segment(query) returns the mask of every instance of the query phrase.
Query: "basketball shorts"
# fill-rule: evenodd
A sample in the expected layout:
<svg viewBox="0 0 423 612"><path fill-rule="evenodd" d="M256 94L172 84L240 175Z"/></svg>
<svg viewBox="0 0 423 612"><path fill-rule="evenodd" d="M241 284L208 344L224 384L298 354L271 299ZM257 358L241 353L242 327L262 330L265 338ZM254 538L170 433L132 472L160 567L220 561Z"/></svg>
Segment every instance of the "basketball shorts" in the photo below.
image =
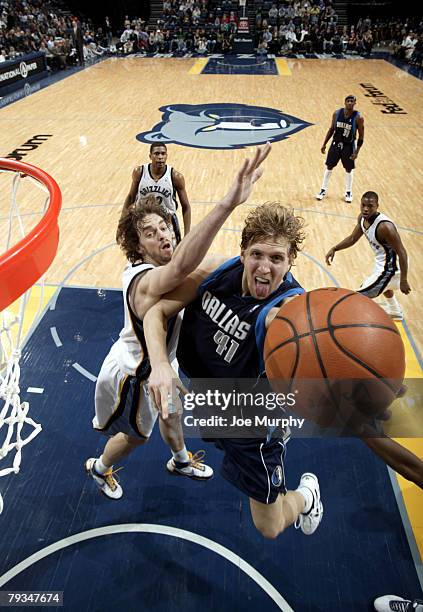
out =
<svg viewBox="0 0 423 612"><path fill-rule="evenodd" d="M267 441L266 438L202 438L206 442L214 442L215 446L224 452L224 456L220 472L223 478L249 497L265 504L273 504L280 493L286 494L284 462L286 447L283 439L274 437ZM191 388L190 380L184 372L179 367L179 376L182 382L187 389ZM289 435L285 438L288 442Z"/></svg>
<svg viewBox="0 0 423 612"><path fill-rule="evenodd" d="M400 272L398 269L396 272L381 270L375 272L364 280L360 286L358 292L370 298L376 298L382 293L387 290L398 290L400 286Z"/></svg>
<svg viewBox="0 0 423 612"><path fill-rule="evenodd" d="M93 420L93 427L106 435L111 436L121 432L134 437L148 438L151 434L158 416L158 412L150 399L146 383L141 381L136 377L122 373L115 357L111 351L104 361L97 380L95 392L95 416Z"/></svg>
<svg viewBox="0 0 423 612"><path fill-rule="evenodd" d="M338 163L340 159L345 170L349 172L355 168L355 164L354 160L351 160L350 157L354 151L354 144L346 143L337 143L332 141L327 155L326 164L329 168L334 168Z"/></svg>
<svg viewBox="0 0 423 612"><path fill-rule="evenodd" d="M280 493L285 494L286 490L284 465L285 447L283 440L279 439L272 439L268 441L261 439L243 439L221 438L215 441L215 445L225 453L220 471L222 477L248 496L253 499L264 504L273 504Z"/></svg>

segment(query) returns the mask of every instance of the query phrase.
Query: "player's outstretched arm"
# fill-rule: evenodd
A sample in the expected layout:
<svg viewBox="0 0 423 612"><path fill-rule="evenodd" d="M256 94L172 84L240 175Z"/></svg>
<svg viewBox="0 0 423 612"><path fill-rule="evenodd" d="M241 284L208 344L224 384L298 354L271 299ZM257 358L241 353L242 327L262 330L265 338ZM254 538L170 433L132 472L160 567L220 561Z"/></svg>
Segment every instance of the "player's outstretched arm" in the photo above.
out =
<svg viewBox="0 0 423 612"><path fill-rule="evenodd" d="M237 173L226 195L218 202L214 208L199 224L194 227L178 246L170 262L149 272L149 281L148 293L152 296L163 295L178 286L201 263L212 243L218 231L235 208L246 201L252 192L254 184L259 180L263 172L262 164L270 152L271 146L268 142L265 146L257 148L253 157L244 161Z"/></svg>
<svg viewBox="0 0 423 612"><path fill-rule="evenodd" d="M151 368L151 372L148 383L150 395L155 405L161 414L162 418L166 419L168 415L168 408L170 401L177 402L175 395L177 388L184 393L185 389L170 364L166 346L167 320L176 314L195 299L199 285L216 266L211 265L206 264L202 270L198 270L189 276L180 287L163 297L156 305L149 309L144 318L144 331Z"/></svg>
<svg viewBox="0 0 423 612"><path fill-rule="evenodd" d="M360 239L363 234L359 221L351 234L329 250L325 257L327 265L331 265L332 262L337 251L346 249L352 246Z"/></svg>
<svg viewBox="0 0 423 612"><path fill-rule="evenodd" d="M419 487L423 489L423 462L415 455L392 439L388 437L376 438L371 437L367 438L362 438L363 442L388 465L394 470L408 480L414 483Z"/></svg>

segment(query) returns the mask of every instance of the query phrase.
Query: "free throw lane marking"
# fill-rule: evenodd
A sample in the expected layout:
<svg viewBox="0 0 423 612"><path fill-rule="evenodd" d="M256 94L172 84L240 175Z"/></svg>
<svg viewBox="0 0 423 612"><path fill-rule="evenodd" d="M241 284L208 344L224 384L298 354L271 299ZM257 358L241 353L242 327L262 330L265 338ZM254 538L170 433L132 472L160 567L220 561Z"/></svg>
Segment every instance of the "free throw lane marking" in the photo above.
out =
<svg viewBox="0 0 423 612"><path fill-rule="evenodd" d="M191 74L196 75L201 74L202 70L204 69L208 62L208 58L198 58L194 64L188 72L188 74Z"/></svg>
<svg viewBox="0 0 423 612"><path fill-rule="evenodd" d="M277 66L278 72L280 76L290 76L293 74L292 73L288 65L288 63L286 59L280 58L276 58L275 61Z"/></svg>

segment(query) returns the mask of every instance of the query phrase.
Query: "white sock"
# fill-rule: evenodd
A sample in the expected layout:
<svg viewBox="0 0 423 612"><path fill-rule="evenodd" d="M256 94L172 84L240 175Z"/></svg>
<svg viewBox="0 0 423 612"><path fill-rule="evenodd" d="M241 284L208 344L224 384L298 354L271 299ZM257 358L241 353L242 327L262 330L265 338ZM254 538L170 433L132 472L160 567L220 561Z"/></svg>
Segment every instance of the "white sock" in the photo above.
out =
<svg viewBox="0 0 423 612"><path fill-rule="evenodd" d="M389 306L393 308L400 309L400 305L397 299L394 294L394 296L390 298L386 297L385 298Z"/></svg>
<svg viewBox="0 0 423 612"><path fill-rule="evenodd" d="M350 173L346 173L345 180L345 191L348 192L352 192L353 176L354 171L353 169Z"/></svg>
<svg viewBox="0 0 423 612"><path fill-rule="evenodd" d="M306 513L309 512L313 504L313 495L311 491L308 487L303 486L299 486L295 491L299 493L304 497L305 501L305 507L302 513Z"/></svg>
<svg viewBox="0 0 423 612"><path fill-rule="evenodd" d="M174 460L178 463L189 463L190 461L188 453L185 444L182 449L180 451L176 451L176 452L171 449Z"/></svg>
<svg viewBox="0 0 423 612"><path fill-rule="evenodd" d="M107 466L102 462L103 454L100 458L96 459L94 466L95 471L99 474L105 474L112 466Z"/></svg>
<svg viewBox="0 0 423 612"><path fill-rule="evenodd" d="M321 189L327 190L330 177L331 177L332 171L332 170L325 169L323 180L322 184Z"/></svg>

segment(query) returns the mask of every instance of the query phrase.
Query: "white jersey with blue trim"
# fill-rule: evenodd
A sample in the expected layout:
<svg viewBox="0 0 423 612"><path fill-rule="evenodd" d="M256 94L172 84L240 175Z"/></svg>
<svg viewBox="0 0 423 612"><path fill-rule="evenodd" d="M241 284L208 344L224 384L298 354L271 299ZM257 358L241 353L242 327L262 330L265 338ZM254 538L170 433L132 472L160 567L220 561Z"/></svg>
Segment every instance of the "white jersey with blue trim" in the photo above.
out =
<svg viewBox="0 0 423 612"><path fill-rule="evenodd" d="M172 178L172 167L167 165L163 175L157 180L154 179L151 174L151 164L144 164L142 167L142 172L138 188L138 197L145 197L151 194L161 198L161 203L163 203L170 212L175 213L177 208L176 194Z"/></svg>
<svg viewBox="0 0 423 612"><path fill-rule="evenodd" d="M143 328L143 323L135 314L132 310L129 303L129 295L133 281L141 274L147 273L155 267L150 264L132 264L128 263L124 270L122 280L124 304L124 326L119 335L119 339L115 343L111 349L121 371L126 374L139 377L144 380L149 375L150 367L144 335ZM182 312L168 326L167 347L170 362L175 359L177 345L182 318Z"/></svg>
<svg viewBox="0 0 423 612"><path fill-rule="evenodd" d="M380 274L389 267L395 271L397 268L396 262L397 258L396 252L389 246L380 242L377 238L377 229L380 223L385 222L392 223L396 229L396 225L392 220L383 213L378 213L367 230L364 224L364 220L362 217L360 222L361 228L371 247L375 255L375 268L374 273Z"/></svg>

